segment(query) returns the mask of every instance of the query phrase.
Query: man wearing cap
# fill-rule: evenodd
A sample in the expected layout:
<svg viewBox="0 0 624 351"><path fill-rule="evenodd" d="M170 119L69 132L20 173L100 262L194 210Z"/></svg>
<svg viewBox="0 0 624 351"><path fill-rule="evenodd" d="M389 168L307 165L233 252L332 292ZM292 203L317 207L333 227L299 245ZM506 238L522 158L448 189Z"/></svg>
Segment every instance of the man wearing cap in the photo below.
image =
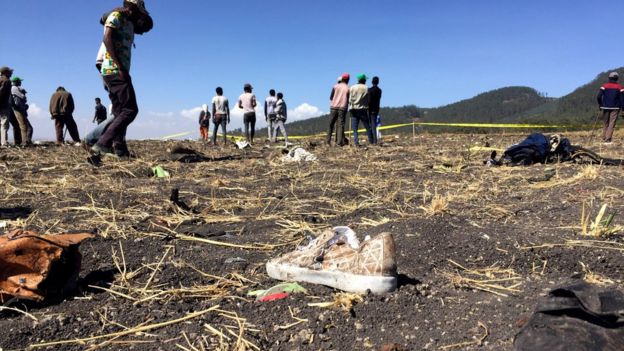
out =
<svg viewBox="0 0 624 351"><path fill-rule="evenodd" d="M150 19L143 0L125 0L122 8L113 10L104 21L105 30L103 40L103 44L106 50L102 61L101 72L105 84L108 89L110 99L113 105L113 113L116 117L108 126L106 130L95 145L91 149L95 155L112 154L114 149L116 156L128 157L129 153L125 139L128 126L132 123L138 114L138 106L135 92L129 72L131 63L131 52L134 41L134 36L140 21L146 18Z"/></svg>
<svg viewBox="0 0 624 351"><path fill-rule="evenodd" d="M244 116L244 123L245 133L246 139L248 143L253 144L255 132L256 117L255 108L257 105L256 96L252 93L253 87L249 84L244 84L244 92L239 98L238 103L238 107L243 110Z"/></svg>
<svg viewBox="0 0 624 351"><path fill-rule="evenodd" d="M360 121L364 124L367 133L369 145L374 143L373 134L370 125L368 112L369 102L368 88L366 85L367 78L365 74L359 74L357 77L359 83L354 85L350 88L349 95L349 100L351 107L351 114L352 116L351 121L354 138L354 142L355 146L360 146L358 130Z"/></svg>
<svg viewBox="0 0 624 351"><path fill-rule="evenodd" d="M33 128L28 119L28 114L27 112L29 107L27 103L26 90L21 87L23 80L19 77L15 77L12 79L13 85L11 90L12 100L11 98L13 112L19 126L21 146L25 147L31 145L32 143Z"/></svg>
<svg viewBox="0 0 624 351"><path fill-rule="evenodd" d="M616 71L609 74L609 82L605 84L601 87L597 98L599 106L603 114L604 127L603 130L603 141L609 145L612 141L612 136L614 132L617 119L620 113L622 106L624 106L624 87L617 83L619 79L619 75Z"/></svg>
<svg viewBox="0 0 624 351"><path fill-rule="evenodd" d="M378 87L379 83L379 77L375 76L372 80L372 87L368 89L369 99L369 123L370 123L373 136L373 140L374 144L378 144L377 135L377 118L379 114L382 94L382 90Z"/></svg>
<svg viewBox="0 0 624 351"><path fill-rule="evenodd" d="M8 147L8 135L9 121L11 112L10 98L11 100L11 90L12 88L10 79L12 75L13 70L6 66L0 68L0 143L2 147Z"/></svg>
<svg viewBox="0 0 624 351"><path fill-rule="evenodd" d="M335 143L339 146L344 146L347 142L344 131L346 122L346 114L348 109L349 99L349 88L348 84L350 79L349 73L346 73L339 77L339 82L333 87L330 96L330 116L329 114L330 124L327 136L326 143L331 146L331 141L334 130L336 131Z"/></svg>

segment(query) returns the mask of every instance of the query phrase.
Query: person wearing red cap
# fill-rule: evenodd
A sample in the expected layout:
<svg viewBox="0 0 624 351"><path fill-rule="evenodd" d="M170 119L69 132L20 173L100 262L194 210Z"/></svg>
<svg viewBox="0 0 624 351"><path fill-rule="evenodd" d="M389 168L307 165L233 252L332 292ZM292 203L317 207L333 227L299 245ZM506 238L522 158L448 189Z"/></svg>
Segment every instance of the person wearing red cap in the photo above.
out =
<svg viewBox="0 0 624 351"><path fill-rule="evenodd" d="M143 34L151 29L153 22L147 11L143 0L125 0L122 7L110 12L103 23L105 28L103 42L105 49L101 64L101 72L113 106L113 113L116 117L108 126L105 132L91 149L95 156L113 153L113 148L116 155L122 157L130 156L125 139L128 126L134 121L139 111L134 88L129 72L131 61L131 55L135 34Z"/></svg>
<svg viewBox="0 0 624 351"><path fill-rule="evenodd" d="M346 122L346 117L349 101L349 85L350 75L346 73L341 76L341 79L333 88L330 95L330 116L329 114L330 123L326 141L327 145L331 145L331 141L334 130L336 131L335 143L339 146L344 146L347 142L344 131Z"/></svg>

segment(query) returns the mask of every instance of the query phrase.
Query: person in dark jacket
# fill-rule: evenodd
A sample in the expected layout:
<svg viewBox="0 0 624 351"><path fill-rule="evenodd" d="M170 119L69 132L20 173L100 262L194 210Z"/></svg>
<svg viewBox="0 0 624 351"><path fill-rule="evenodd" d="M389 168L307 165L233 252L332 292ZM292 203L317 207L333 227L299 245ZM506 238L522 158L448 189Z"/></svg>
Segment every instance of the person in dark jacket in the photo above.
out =
<svg viewBox="0 0 624 351"><path fill-rule="evenodd" d="M107 119L107 115L108 115L106 107L101 103L101 99L99 98L95 98L95 104L96 102L95 110L95 114L93 119L93 123L97 123L98 125L102 123Z"/></svg>
<svg viewBox="0 0 624 351"><path fill-rule="evenodd" d="M74 107L74 101L71 93L67 92L64 87L58 87L56 91L52 96L50 102L49 110L52 118L55 122L56 138L56 143L60 146L64 144L64 136L63 134L65 126L73 140L75 146L81 146L80 138L77 126L73 117Z"/></svg>
<svg viewBox="0 0 624 351"><path fill-rule="evenodd" d="M372 87L368 90L369 100L369 122L372 130L373 136L373 143L376 144L378 143L377 135L378 137L377 128L377 117L379 114L382 95L382 90L378 87L379 83L379 77L375 76L372 80Z"/></svg>
<svg viewBox="0 0 624 351"><path fill-rule="evenodd" d="M9 121L11 113L10 99L11 97L11 83L10 79L14 71L7 66L0 68L0 142L2 147L8 147L8 135Z"/></svg>
<svg viewBox="0 0 624 351"><path fill-rule="evenodd" d="M597 99L598 103L603 115L604 126L603 131L603 141L606 143L611 143L617 119L624 104L623 102L624 96L624 87L617 83L619 79L619 75L616 71L609 74L609 82L603 85L600 89Z"/></svg>
<svg viewBox="0 0 624 351"><path fill-rule="evenodd" d="M26 95L27 91L22 88L22 79L19 77L12 77L13 86L11 92L12 109L16 120L19 126L20 136L19 143L22 147L26 147L32 145L33 128L28 119L28 108L29 108ZM18 145L18 140L16 137L16 145Z"/></svg>

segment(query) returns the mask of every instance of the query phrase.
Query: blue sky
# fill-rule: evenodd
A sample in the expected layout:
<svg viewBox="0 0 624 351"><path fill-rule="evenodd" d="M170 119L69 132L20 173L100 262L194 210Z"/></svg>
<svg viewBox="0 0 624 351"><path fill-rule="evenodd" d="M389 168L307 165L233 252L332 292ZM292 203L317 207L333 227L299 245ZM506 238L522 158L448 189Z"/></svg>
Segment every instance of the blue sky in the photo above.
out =
<svg viewBox="0 0 624 351"><path fill-rule="evenodd" d="M335 79L343 72L381 76L385 107L412 104L424 107L435 107L471 97L485 91L511 85L531 86L551 96L562 96L594 78L598 73L621 65L622 51L619 32L621 1L507 0L388 1L370 0L263 1L145 0L155 22L154 31L137 37L131 73L135 82L141 113L128 132L131 138L157 137L180 132L195 132L197 107L211 100L216 86L223 86L233 106L245 82L251 82L260 101L271 87L284 92L293 119L310 117L328 111L328 96ZM103 34L98 18L106 11L120 4L120 0L22 0L4 1L0 21L6 29L0 31L0 64L13 67L29 92L36 138L51 138L54 130L47 114L48 97L61 84L73 93L77 106L75 115L82 134L90 129L94 97L100 96L109 104L93 62ZM235 112L233 127L240 127L239 113Z"/></svg>

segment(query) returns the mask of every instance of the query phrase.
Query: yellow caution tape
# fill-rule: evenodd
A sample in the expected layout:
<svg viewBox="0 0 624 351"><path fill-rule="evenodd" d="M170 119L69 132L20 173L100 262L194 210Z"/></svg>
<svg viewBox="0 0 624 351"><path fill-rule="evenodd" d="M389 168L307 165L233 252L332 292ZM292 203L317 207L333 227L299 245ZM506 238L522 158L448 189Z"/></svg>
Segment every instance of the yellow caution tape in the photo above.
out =
<svg viewBox="0 0 624 351"><path fill-rule="evenodd" d="M412 123L397 124L379 127L376 130L389 130L413 126L431 126L442 127L465 128L488 128L511 129L569 129L586 128L592 126L578 125L559 125L537 124L504 124L482 123L454 123L420 122L416 122ZM288 136L289 139L298 140L312 138L326 137L326 133L319 133L319 134L296 136ZM191 134L191 132L186 132L164 137L161 139L166 140ZM230 138L234 140L243 140L245 136L237 136L231 135ZM357 133L365 133L366 129L360 129ZM345 131L345 134L349 135L353 134L353 131Z"/></svg>
<svg viewBox="0 0 624 351"><path fill-rule="evenodd" d="M191 132L182 132L184 133L180 133L166 136L161 138L161 140L167 140L176 138L184 136L191 134Z"/></svg>

